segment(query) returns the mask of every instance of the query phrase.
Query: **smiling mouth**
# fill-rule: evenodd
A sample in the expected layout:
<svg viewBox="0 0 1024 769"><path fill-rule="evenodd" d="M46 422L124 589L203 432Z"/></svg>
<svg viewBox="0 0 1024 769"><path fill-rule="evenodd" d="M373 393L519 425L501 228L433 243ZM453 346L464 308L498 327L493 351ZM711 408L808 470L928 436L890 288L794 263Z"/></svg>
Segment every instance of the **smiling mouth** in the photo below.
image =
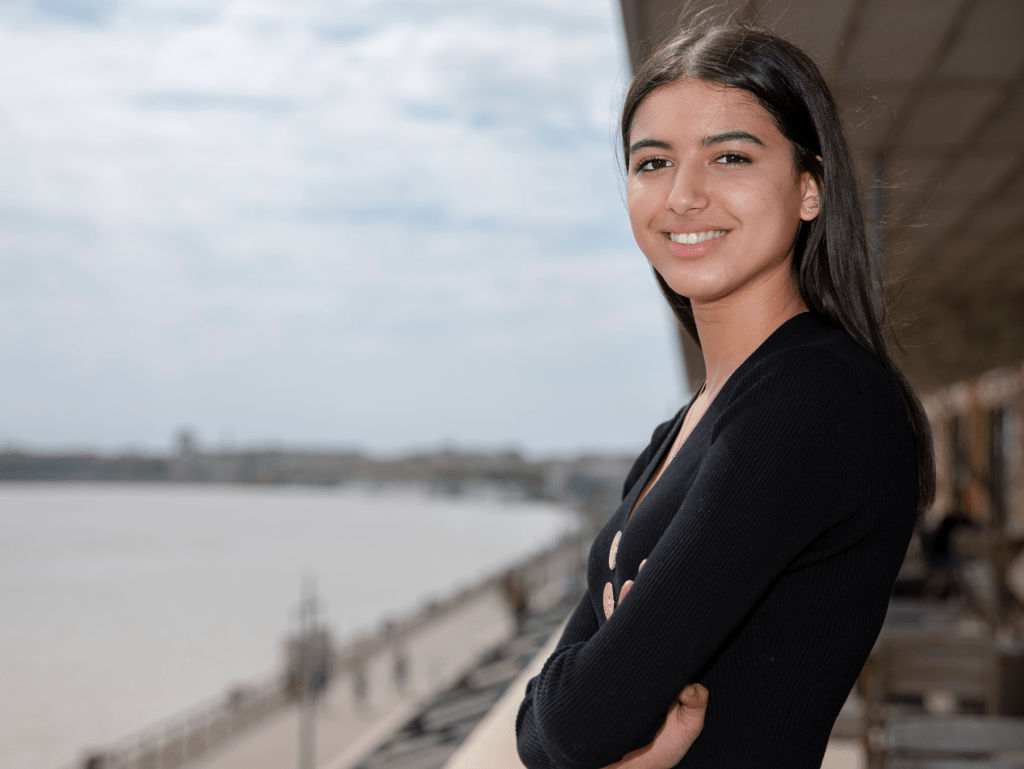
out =
<svg viewBox="0 0 1024 769"><path fill-rule="evenodd" d="M683 233L669 233L670 240L675 243L687 245L695 245L706 241L723 237L729 231L707 231L703 232Z"/></svg>

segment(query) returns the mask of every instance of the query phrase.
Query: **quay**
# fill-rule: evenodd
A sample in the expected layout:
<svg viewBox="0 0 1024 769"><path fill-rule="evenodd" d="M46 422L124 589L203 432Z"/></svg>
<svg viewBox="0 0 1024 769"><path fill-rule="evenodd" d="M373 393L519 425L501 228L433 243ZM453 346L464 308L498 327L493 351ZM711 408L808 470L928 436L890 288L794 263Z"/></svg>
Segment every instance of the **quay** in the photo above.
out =
<svg viewBox="0 0 1024 769"><path fill-rule="evenodd" d="M166 721L107 746L91 750L63 769L268 769L297 766L302 752L305 769L354 769L440 695L453 690L475 695L469 727L482 717L560 623L581 589L582 538L573 533L549 548L442 601L433 602L410 615L384 624L375 633L355 639L341 648L326 647L330 672L325 688L315 697L303 697L286 669L228 692ZM467 732L466 708L455 707L463 731L447 734L452 752ZM322 639L322 628L311 628L306 638L291 639L289 646ZM311 728L302 721L312 715ZM473 676L475 668L487 668Z"/></svg>

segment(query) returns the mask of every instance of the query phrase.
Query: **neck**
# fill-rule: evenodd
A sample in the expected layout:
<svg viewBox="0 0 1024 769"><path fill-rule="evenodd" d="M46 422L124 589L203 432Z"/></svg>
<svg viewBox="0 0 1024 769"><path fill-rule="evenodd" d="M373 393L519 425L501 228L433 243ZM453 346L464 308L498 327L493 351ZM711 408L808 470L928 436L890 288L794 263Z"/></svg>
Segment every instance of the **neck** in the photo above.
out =
<svg viewBox="0 0 1024 769"><path fill-rule="evenodd" d="M807 310L794 281L788 281L772 292L758 291L738 296L734 294L721 300L709 302L691 302L706 368L706 393L715 394L736 369L776 330L786 321Z"/></svg>

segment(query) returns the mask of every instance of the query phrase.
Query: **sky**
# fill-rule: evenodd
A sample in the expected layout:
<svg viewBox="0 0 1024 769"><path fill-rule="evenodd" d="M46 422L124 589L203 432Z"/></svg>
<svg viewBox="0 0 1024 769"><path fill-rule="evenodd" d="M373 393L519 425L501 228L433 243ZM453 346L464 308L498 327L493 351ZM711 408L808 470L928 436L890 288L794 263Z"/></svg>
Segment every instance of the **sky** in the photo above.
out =
<svg viewBox="0 0 1024 769"><path fill-rule="evenodd" d="M261 446L350 447L381 454L448 446L479 449L516 448L533 455L638 450L685 396L674 328L629 228L615 148L615 112L628 78L617 2L604 0L0 0L0 446L37 450L168 451L178 431L188 427L207 450Z"/></svg>

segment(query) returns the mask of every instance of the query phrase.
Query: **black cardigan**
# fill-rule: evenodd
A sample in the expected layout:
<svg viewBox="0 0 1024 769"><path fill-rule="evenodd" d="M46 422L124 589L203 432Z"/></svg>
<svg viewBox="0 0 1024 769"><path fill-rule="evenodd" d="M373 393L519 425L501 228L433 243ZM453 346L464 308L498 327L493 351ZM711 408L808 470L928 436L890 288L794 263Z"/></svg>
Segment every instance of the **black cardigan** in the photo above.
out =
<svg viewBox="0 0 1024 769"><path fill-rule="evenodd" d="M529 769L598 769L651 742L671 703L688 682L700 681L711 691L704 730L678 767L818 769L835 720L879 632L913 526L917 494L916 454L912 431L896 387L882 365L842 331L805 312L784 323L734 373L631 518L629 511L672 443L688 406L658 428L626 479L623 502L594 541L588 563L588 589L542 672L530 682L516 722L520 757ZM636 579L628 598L606 620L604 602L608 582L614 603L627 579ZM609 554L617 532L622 532L613 564Z"/></svg>

